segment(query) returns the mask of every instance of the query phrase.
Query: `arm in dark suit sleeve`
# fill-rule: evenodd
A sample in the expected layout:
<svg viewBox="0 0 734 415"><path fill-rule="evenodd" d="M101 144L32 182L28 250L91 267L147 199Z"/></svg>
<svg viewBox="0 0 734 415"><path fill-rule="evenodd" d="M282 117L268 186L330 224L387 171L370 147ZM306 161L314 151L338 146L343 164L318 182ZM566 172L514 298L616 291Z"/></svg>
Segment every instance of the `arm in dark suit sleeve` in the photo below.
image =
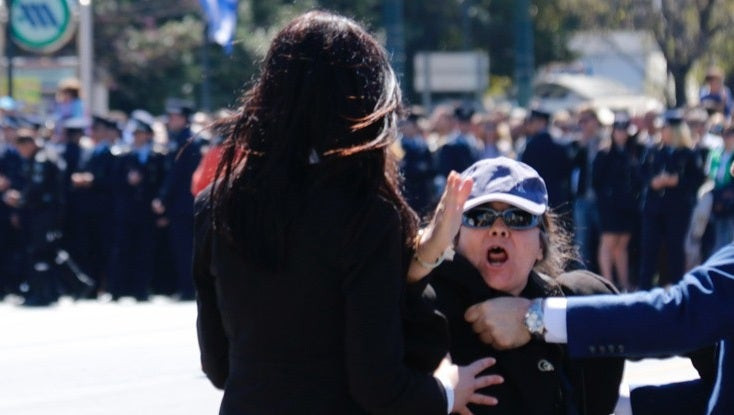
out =
<svg viewBox="0 0 734 415"><path fill-rule="evenodd" d="M575 359L574 364L578 369L572 372L572 380L580 403L583 407L585 414L609 414L613 412L618 399L619 389L623 374L624 364L624 358L596 357ZM617 289L607 280L593 273L583 270L578 270L562 274L557 279L567 296L614 294L618 293Z"/></svg>
<svg viewBox="0 0 734 415"><path fill-rule="evenodd" d="M222 323L222 318L218 309L214 278L210 271L211 233L211 217L205 210L209 199L203 197L196 200L195 233L194 246L193 273L197 296L197 330L201 359L202 369L215 387L223 389L228 376L228 341Z"/></svg>
<svg viewBox="0 0 734 415"><path fill-rule="evenodd" d="M734 326L730 323L734 318L734 244L730 244L720 250L701 266L687 273L681 282L667 290L661 289L618 296L605 296L568 299L567 320L568 345L571 356L580 357L607 355L644 356L665 353L680 353L711 344L734 334Z"/></svg>
<svg viewBox="0 0 734 415"><path fill-rule="evenodd" d="M440 382L431 375L407 368L404 363L404 346L400 304L402 291L405 285L402 263L402 240L398 215L394 209L383 205L370 214L356 244L345 248L345 255L354 257L346 263L347 271L342 288L345 300L345 329L346 363L349 392L366 411L375 414L446 414L447 404L445 394Z"/></svg>

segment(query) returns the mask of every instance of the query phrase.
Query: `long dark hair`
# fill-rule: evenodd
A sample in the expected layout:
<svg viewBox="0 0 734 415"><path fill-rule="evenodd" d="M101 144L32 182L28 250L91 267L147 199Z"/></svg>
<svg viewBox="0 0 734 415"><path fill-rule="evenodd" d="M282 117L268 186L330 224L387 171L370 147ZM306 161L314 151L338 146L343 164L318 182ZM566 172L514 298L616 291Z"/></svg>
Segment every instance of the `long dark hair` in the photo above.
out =
<svg viewBox="0 0 734 415"><path fill-rule="evenodd" d="M416 217L400 194L397 165L387 147L395 140L397 116L401 109L400 90L384 50L363 28L350 19L323 11L312 11L298 17L285 26L273 40L262 67L260 76L241 99L241 106L235 114L218 122L215 127L225 138L222 159L217 169L212 199L214 229L229 240L246 261L276 271L282 263L287 249L288 230L307 190L321 178L342 179L343 185L357 195L379 195L393 204L401 217L406 245L416 232Z"/></svg>

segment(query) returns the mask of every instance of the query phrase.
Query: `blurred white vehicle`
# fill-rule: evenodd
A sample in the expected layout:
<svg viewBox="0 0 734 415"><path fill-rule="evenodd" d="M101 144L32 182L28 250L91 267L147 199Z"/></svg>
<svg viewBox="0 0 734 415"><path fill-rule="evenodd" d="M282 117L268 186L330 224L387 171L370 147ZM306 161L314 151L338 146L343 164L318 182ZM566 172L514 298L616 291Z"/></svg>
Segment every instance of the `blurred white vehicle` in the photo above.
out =
<svg viewBox="0 0 734 415"><path fill-rule="evenodd" d="M533 100L535 104L550 112L556 112L562 110L577 110L580 106L589 105L598 108L607 108L613 111L626 111L631 114L642 114L651 110L662 110L663 104L658 99L643 95L637 94L618 82L602 77L577 74L549 74L536 79L533 89Z"/></svg>

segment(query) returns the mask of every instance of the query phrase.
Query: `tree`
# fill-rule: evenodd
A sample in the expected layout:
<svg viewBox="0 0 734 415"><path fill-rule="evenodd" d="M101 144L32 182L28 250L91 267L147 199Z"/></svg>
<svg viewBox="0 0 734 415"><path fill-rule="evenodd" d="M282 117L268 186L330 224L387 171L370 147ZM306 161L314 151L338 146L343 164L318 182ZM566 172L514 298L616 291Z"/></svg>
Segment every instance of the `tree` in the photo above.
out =
<svg viewBox="0 0 734 415"><path fill-rule="evenodd" d="M669 72L675 84L675 105L682 106L687 103L685 92L686 79L691 69L703 57L710 53L719 38L728 37L734 34L734 2L727 0L650 0L642 2L638 0L618 0L610 2L599 0L561 0L561 7L575 16L580 28L590 29L599 28L650 28L667 62Z"/></svg>

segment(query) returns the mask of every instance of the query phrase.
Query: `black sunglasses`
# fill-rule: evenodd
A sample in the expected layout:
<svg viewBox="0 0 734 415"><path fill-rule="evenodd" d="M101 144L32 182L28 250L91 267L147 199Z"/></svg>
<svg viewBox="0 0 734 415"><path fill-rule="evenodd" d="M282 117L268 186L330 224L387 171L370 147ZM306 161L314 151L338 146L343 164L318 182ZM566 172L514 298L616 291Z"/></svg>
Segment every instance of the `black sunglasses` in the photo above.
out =
<svg viewBox="0 0 734 415"><path fill-rule="evenodd" d="M538 226L540 221L540 216L532 214L518 208L509 208L502 211L497 211L488 207L476 207L469 210L462 215L462 224L467 227L474 228L487 228L491 227L497 218L501 217L503 221L509 228L517 230L523 230L532 228Z"/></svg>

